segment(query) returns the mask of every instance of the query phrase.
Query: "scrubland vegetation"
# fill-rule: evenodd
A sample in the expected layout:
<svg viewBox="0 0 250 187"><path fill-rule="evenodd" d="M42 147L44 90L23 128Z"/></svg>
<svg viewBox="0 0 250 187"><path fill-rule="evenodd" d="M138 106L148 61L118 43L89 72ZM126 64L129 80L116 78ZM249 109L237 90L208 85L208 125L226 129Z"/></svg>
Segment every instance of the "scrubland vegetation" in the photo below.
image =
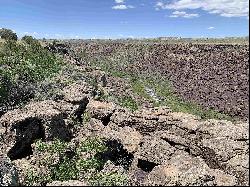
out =
<svg viewBox="0 0 250 187"><path fill-rule="evenodd" d="M0 105L1 103L0 113L5 111L9 109L14 106L26 101L33 97L37 83L58 73L62 66L62 59L43 48L38 40L34 39L30 36L24 36L21 40L17 41L8 38L3 40L0 44Z"/></svg>
<svg viewBox="0 0 250 187"><path fill-rule="evenodd" d="M125 41L121 40L113 41L74 41L38 40L30 36L25 36L18 40L17 35L8 29L1 29L0 34L0 115L0 145L17 168L19 176L18 185L37 185L42 186L50 184L54 181L83 181L90 185L97 186L119 186L135 184L150 184L158 180L156 171L163 167L163 161L169 161L176 156L174 162L189 159L185 167L189 164L193 168L197 169L197 181L189 181L189 178L179 179L182 184L206 184L211 181L217 184L222 174L213 170L219 168L226 177L225 183L232 179L231 175L237 178L237 184L242 184L246 181L243 167L238 170L230 168L228 173L224 166L224 160L234 158L230 153L236 150L242 150L240 163L244 161L245 145L240 144L241 148L235 147L246 139L245 128L245 123L233 123L238 120L248 120L249 83L248 45L245 39L231 39L231 43L226 40L169 40L161 39ZM217 136L226 142L224 147L217 146ZM200 174L213 177L201 179ZM199 168L206 168L206 173L200 172ZM178 163L173 167L182 167L182 163ZM147 176L151 176L153 180L146 181ZM14 128L16 132L15 137L11 134ZM235 135L235 131L239 131L239 135ZM214 119L229 121L221 122ZM236 179L231 183L236 184ZM210 143L210 139L216 142ZM151 149L151 145L156 146ZM230 128L225 127L229 124Z"/></svg>

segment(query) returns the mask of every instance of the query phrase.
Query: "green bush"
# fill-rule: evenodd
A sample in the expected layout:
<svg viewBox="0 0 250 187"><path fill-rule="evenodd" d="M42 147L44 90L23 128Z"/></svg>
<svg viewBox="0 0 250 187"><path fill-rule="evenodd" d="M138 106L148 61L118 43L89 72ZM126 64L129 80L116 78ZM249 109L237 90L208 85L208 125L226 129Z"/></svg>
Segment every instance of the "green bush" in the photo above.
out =
<svg viewBox="0 0 250 187"><path fill-rule="evenodd" d="M97 153L105 152L107 149L107 148L103 140L98 138L90 138L92 139L88 139L80 144L77 150L78 154L80 152L91 152L95 151Z"/></svg>
<svg viewBox="0 0 250 187"><path fill-rule="evenodd" d="M109 172L111 173L98 174L94 176L90 179L90 184L93 186L126 186L127 184L127 176L123 174L120 174L116 172Z"/></svg>
<svg viewBox="0 0 250 187"><path fill-rule="evenodd" d="M98 153L106 152L107 148L103 139L96 138L89 138L84 141L79 143L75 148L70 144L61 140L57 139L51 142L47 143L40 140L36 141L34 145L35 150L39 153L46 153L47 156L39 161L39 166L44 167L48 169L46 175L32 171L27 172L24 183L28 185L32 185L36 184L41 185L45 184L49 182L56 181L79 180L81 173L92 172L91 175L96 175L99 169L101 169L104 165L105 161L100 157ZM58 155L59 159L58 162L55 163L53 159L53 155ZM85 154L88 153L93 156L85 158L81 157ZM66 152L71 152L73 156L69 156Z"/></svg>
<svg viewBox="0 0 250 187"><path fill-rule="evenodd" d="M22 40L26 42L27 44L32 45L39 45L39 42L31 36L27 36L27 35L23 37L22 36Z"/></svg>
<svg viewBox="0 0 250 187"><path fill-rule="evenodd" d="M17 41L18 37L17 38L16 32L15 34L12 30L3 28L1 29L0 30L0 37L3 39L8 40L12 40Z"/></svg>
<svg viewBox="0 0 250 187"><path fill-rule="evenodd" d="M7 40L0 44L0 105L5 105L5 108L19 103L30 98L32 92L31 88L35 86L39 82L45 79L53 76L58 73L62 66L61 60L53 54L47 50L43 48L37 40L31 37L27 36L20 42L16 42L12 40Z"/></svg>
<svg viewBox="0 0 250 187"><path fill-rule="evenodd" d="M51 166L50 168L50 172L52 180L55 180L64 181L77 179L79 175L79 171L77 167L76 162L74 159L70 159L66 157L64 157L60 163L54 166Z"/></svg>

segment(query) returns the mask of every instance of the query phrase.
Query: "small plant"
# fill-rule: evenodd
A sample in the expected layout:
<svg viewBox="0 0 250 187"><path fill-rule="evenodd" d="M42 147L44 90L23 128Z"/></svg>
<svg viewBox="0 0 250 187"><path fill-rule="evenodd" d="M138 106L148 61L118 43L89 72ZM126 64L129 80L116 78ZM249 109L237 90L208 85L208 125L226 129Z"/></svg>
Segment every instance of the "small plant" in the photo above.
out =
<svg viewBox="0 0 250 187"><path fill-rule="evenodd" d="M4 105L5 108L16 106L21 102L29 100L34 97L34 91L40 81L42 81L47 78L50 78L56 75L60 70L62 66L62 60L47 50L43 48L37 40L31 37L25 36L21 42L17 42L13 39L6 39L6 41L0 45L0 105ZM5 29L1 29L0 32L1 32L0 36L3 37L11 38L11 32Z"/></svg>
<svg viewBox="0 0 250 187"><path fill-rule="evenodd" d="M64 181L77 179L79 176L79 171L76 165L76 160L74 159L70 159L66 157L64 157L60 163L55 166L51 166L50 170L51 172L51 178L54 180Z"/></svg>
<svg viewBox="0 0 250 187"><path fill-rule="evenodd" d="M118 99L121 106L124 107L128 108L132 111L134 111L138 109L138 104L137 106L136 100L135 102L131 96L124 96L126 97L122 97Z"/></svg>
<svg viewBox="0 0 250 187"><path fill-rule="evenodd" d="M82 115L82 118L84 123L88 123L90 121L91 117L89 113L88 112L84 112Z"/></svg>
<svg viewBox="0 0 250 187"><path fill-rule="evenodd" d="M104 164L104 161L97 157L93 157L89 159L82 159L78 160L77 165L78 170L83 171L87 171L91 169L99 170Z"/></svg>
<svg viewBox="0 0 250 187"><path fill-rule="evenodd" d="M95 171L100 170L106 162L98 154L104 152L108 149L107 148L103 139L97 138L88 138L88 139L80 143L77 147L72 149L68 143L57 139L53 141L48 143L42 142L42 140L35 141L35 149L40 152L47 155L39 161L39 167L46 168L47 173L43 175L43 174L30 170L26 175L24 184L28 185L32 185L36 184L40 185L44 185L49 182L53 181L57 181L78 180L82 173L91 172L95 173ZM82 157L82 153L87 153L92 156L87 158ZM67 152L71 149L73 154L70 157ZM53 161L55 158L56 162Z"/></svg>
<svg viewBox="0 0 250 187"><path fill-rule="evenodd" d="M25 179L24 184L28 186L40 185L45 186L45 184L53 181L50 175L48 175L45 173L43 173L39 172L39 173L33 168L29 168L29 170L27 171Z"/></svg>
<svg viewBox="0 0 250 187"><path fill-rule="evenodd" d="M51 153L63 153L67 147L67 143L58 139L55 139L54 141L48 144L49 143L42 142L42 140L40 140L36 141L35 146L36 147L38 151L43 152L45 151Z"/></svg>
<svg viewBox="0 0 250 187"><path fill-rule="evenodd" d="M93 176L90 180L90 184L94 186L126 186L128 179L126 175L124 174L120 174L116 172L111 172L109 173L101 174L97 174Z"/></svg>
<svg viewBox="0 0 250 187"><path fill-rule="evenodd" d="M99 138L90 138L88 139L83 142L81 142L77 150L77 152L92 152L99 153L107 151L107 148L104 142L105 141Z"/></svg>
<svg viewBox="0 0 250 187"><path fill-rule="evenodd" d="M35 144L36 149L41 152L46 151L48 148L48 144L47 144L40 139L36 141Z"/></svg>

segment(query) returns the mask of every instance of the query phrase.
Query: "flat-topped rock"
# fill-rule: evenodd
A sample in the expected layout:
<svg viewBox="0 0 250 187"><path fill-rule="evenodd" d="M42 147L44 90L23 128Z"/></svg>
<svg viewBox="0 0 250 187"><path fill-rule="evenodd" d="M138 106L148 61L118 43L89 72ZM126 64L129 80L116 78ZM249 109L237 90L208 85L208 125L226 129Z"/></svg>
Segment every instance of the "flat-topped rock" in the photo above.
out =
<svg viewBox="0 0 250 187"><path fill-rule="evenodd" d="M92 96L93 88L91 86L84 82L80 83L75 83L69 86L65 87L63 91L62 92L64 95L64 100L71 103L76 104L81 104L83 102L87 102L88 98L90 98Z"/></svg>

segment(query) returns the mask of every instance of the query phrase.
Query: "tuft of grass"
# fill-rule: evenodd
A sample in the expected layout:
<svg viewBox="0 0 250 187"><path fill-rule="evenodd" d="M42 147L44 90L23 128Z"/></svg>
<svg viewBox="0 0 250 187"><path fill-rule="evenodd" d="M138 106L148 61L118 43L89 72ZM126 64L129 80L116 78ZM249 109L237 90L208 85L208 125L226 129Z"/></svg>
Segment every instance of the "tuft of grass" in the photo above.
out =
<svg viewBox="0 0 250 187"><path fill-rule="evenodd" d="M173 92L173 88L169 82L165 80L163 82L159 77L157 80L157 75L155 78L151 77L149 78L145 78L144 76L144 83L150 87L155 88L153 89L157 92L155 93L162 98L162 101L158 104L161 106L166 106L170 107L172 111L177 112L189 113L194 115L199 116L203 119L222 119L231 121L234 119L233 118L225 114L216 111L212 109L207 110L203 109L198 104L187 101L185 101L179 97Z"/></svg>
<svg viewBox="0 0 250 187"><path fill-rule="evenodd" d="M118 101L121 106L129 109L132 111L136 111L138 108L138 106L135 100L130 96L124 96L119 98L118 97Z"/></svg>

